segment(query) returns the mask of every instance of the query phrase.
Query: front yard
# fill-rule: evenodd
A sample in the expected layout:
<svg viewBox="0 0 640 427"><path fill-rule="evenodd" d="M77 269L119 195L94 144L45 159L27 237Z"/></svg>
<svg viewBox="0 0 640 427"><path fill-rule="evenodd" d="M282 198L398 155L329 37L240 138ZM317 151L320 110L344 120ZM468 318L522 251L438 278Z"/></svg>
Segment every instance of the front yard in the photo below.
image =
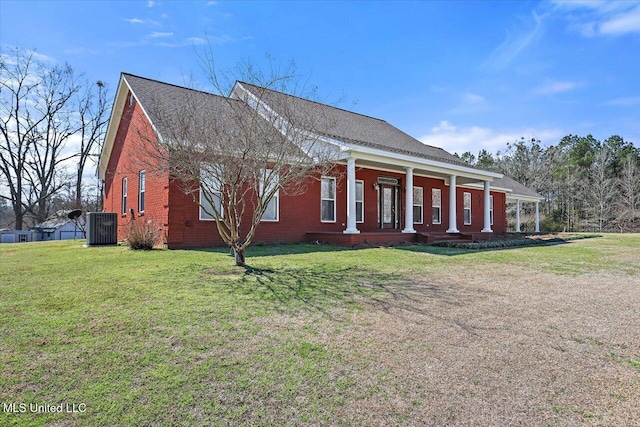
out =
<svg viewBox="0 0 640 427"><path fill-rule="evenodd" d="M314 245L267 246L250 249L247 269L235 267L228 251L167 251L135 252L123 247L83 248L81 241L0 245L0 425L364 425L640 425L640 235L607 235L558 245L482 251L416 246L354 250Z"/></svg>

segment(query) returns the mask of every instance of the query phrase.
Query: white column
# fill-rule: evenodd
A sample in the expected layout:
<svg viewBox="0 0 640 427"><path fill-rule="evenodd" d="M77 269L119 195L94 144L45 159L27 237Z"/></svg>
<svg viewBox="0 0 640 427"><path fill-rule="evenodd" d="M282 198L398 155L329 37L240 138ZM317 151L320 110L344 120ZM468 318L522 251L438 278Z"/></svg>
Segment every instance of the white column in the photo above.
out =
<svg viewBox="0 0 640 427"><path fill-rule="evenodd" d="M451 174L450 178L449 199L449 227L447 231L449 233L458 233L459 231L457 228L456 195L456 176Z"/></svg>
<svg viewBox="0 0 640 427"><path fill-rule="evenodd" d="M356 234L360 232L357 228L356 223L356 187L355 158L349 157L347 161L347 228L342 232L346 234Z"/></svg>
<svg viewBox="0 0 640 427"><path fill-rule="evenodd" d="M413 227L414 218L413 217L413 168L407 167L406 170L406 186L405 209L405 228L401 231L404 233L415 233L416 231Z"/></svg>
<svg viewBox="0 0 640 427"><path fill-rule="evenodd" d="M518 198L517 202L516 211L516 232L521 232L520 215L520 201Z"/></svg>
<svg viewBox="0 0 640 427"><path fill-rule="evenodd" d="M481 232L492 232L491 226L490 213L490 185L489 181L485 181L484 184L484 226Z"/></svg>
<svg viewBox="0 0 640 427"><path fill-rule="evenodd" d="M535 232L539 233L540 231L539 211L539 203L537 200L535 208Z"/></svg>

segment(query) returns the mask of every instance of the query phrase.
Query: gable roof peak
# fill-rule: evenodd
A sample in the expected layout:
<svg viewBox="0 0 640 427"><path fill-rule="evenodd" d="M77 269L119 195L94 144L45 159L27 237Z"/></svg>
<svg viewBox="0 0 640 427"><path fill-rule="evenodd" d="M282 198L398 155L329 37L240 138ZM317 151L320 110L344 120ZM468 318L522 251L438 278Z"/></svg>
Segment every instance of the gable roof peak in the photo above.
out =
<svg viewBox="0 0 640 427"><path fill-rule="evenodd" d="M211 96L223 98L227 98L223 95L217 94L207 91L193 88L176 84L166 82L162 81L125 72L122 72L121 75L126 79L126 77L132 77L136 79L140 79L150 83L173 87L173 88Z"/></svg>

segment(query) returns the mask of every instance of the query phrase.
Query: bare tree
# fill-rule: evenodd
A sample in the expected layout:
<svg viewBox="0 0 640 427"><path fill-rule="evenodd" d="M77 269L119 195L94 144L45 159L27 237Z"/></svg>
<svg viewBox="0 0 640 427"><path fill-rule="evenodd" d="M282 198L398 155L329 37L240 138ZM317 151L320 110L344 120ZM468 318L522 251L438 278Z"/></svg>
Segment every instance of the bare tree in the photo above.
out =
<svg viewBox="0 0 640 427"><path fill-rule="evenodd" d="M590 221L597 230L601 232L611 221L614 208L614 201L618 194L615 177L609 176L608 166L611 159L611 151L605 146L596 152L588 177L589 179L584 184L588 187L585 189L587 206L586 210Z"/></svg>
<svg viewBox="0 0 640 427"><path fill-rule="evenodd" d="M57 65L51 66L38 59L34 52L16 48L11 51L11 55L0 55L0 172L6 179L10 195L0 196L11 201L15 219L15 227L21 230L26 213L32 213L39 222L46 218L51 197L65 184L64 169L60 166L72 156L66 156L63 152L70 137L74 132L69 109L72 97L78 90L73 69L68 65L61 66Z"/></svg>
<svg viewBox="0 0 640 427"><path fill-rule="evenodd" d="M620 188L620 202L617 207L616 223L622 233L628 227L636 225L636 222L640 220L640 171L638 168L636 158L629 156L623 161L621 176L619 180Z"/></svg>
<svg viewBox="0 0 640 427"><path fill-rule="evenodd" d="M28 116L23 120L22 106L26 103L37 84L30 76L33 66L33 54L29 54L17 49L10 55L0 54L0 131L2 135L0 150L0 171L4 177L9 191L9 196L5 195L0 196L11 202L15 218L14 226L18 229L22 229L23 217L27 210L23 200L23 184L24 172L27 167L27 158L34 140L32 134L37 123L32 123L29 119L29 110L24 111Z"/></svg>
<svg viewBox="0 0 640 427"><path fill-rule="evenodd" d="M71 158L75 157L75 153L65 153L65 149L69 140L77 131L73 108L73 96L78 92L80 87L76 80L73 69L69 65L42 68L39 76L40 84L36 87L33 109L43 117L42 123L34 129L34 140L28 162L29 166L26 170L31 196L30 203L36 222L42 222L49 216L51 197L64 187L70 180L70 174L63 165Z"/></svg>
<svg viewBox="0 0 640 427"><path fill-rule="evenodd" d="M95 160L101 151L106 129L105 125L109 118L108 87L101 81L97 81L95 87L87 82L84 85L85 90L79 98L77 102L78 110L78 115L77 132L80 139L80 144L77 155L75 191L75 209L81 208L83 204L83 177L88 160L93 158Z"/></svg>
<svg viewBox="0 0 640 427"><path fill-rule="evenodd" d="M208 216L214 219L221 239L234 251L236 265L245 266L245 250L250 245L263 216L269 214L275 195L295 195L303 193L313 180L332 173L336 165L338 150L328 142L333 119L319 110L306 107L307 103L300 97L283 94L299 90L293 64L285 69L262 73L246 63L242 67L241 79L250 82L234 84L237 73L220 74L214 69L212 58L206 55L210 81L219 93L230 93L230 96L219 96L192 90L183 90L176 107L176 99L157 98L145 104L153 121L156 141L147 139L150 156L153 160L147 169L161 165L162 171L178 182ZM141 129L139 133L142 137L150 134L150 129Z"/></svg>

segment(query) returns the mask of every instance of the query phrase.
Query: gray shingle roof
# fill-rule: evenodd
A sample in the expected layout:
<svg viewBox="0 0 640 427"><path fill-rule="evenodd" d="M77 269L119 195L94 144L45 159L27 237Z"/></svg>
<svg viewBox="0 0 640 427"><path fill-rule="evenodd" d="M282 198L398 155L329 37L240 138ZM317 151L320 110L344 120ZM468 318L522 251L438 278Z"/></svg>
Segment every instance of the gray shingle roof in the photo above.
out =
<svg viewBox="0 0 640 427"><path fill-rule="evenodd" d="M209 93L191 89L129 74L123 73L124 77L135 95L155 126L160 134L165 135L173 132L169 129L172 123L168 120L179 120L180 113L199 114L206 115L215 113L219 115L230 114L231 105L235 104L239 108L245 107L242 102Z"/></svg>
<svg viewBox="0 0 640 427"><path fill-rule="evenodd" d="M309 114L326 118L331 124L330 128L322 133L329 137L348 143L365 147L374 148L462 166L474 168L441 148L426 145L383 120L342 109L253 85L245 82L238 82L270 106L291 105L290 111L301 114Z"/></svg>
<svg viewBox="0 0 640 427"><path fill-rule="evenodd" d="M286 105L300 116L299 122L308 122L301 115L322 117L324 121L332 123L323 131L319 131L324 135L350 144L419 157L465 167L474 168L441 148L424 144L383 120L263 88L244 82L239 82L253 93L259 93L258 97L263 99L270 106ZM168 117L175 116L177 121L178 112L190 111L193 115L194 105L199 105L199 114L205 115L212 111L216 111L220 114L230 114L230 102L236 102L237 109L247 108L241 100L232 100L221 96L124 73L123 75L162 136L169 132L169 126L165 123Z"/></svg>
<svg viewBox="0 0 640 427"><path fill-rule="evenodd" d="M494 179L490 186L501 188L511 189L512 193L509 195L512 197L519 195L528 197L535 198L543 199L543 197L531 189L510 178L506 176L502 176L504 178Z"/></svg>
<svg viewBox="0 0 640 427"><path fill-rule="evenodd" d="M273 126L263 119L243 101L140 77L123 73L124 77L160 135L169 141L182 141L187 140L198 141L214 139L229 146L236 141L240 143L253 137L253 133L259 132L265 139L279 140L283 137ZM300 149L292 144L291 149L296 150ZM204 145L205 150L212 147ZM252 125L245 126L245 122Z"/></svg>

